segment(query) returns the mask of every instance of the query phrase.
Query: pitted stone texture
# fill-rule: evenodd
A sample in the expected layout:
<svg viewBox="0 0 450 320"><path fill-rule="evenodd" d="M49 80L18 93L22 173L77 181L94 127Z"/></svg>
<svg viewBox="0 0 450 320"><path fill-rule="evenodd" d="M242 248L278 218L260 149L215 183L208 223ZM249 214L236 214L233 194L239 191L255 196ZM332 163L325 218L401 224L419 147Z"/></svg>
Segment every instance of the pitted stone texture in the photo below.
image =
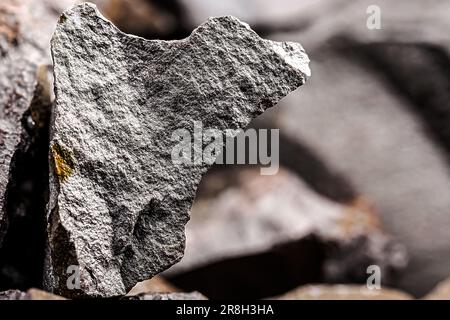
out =
<svg viewBox="0 0 450 320"><path fill-rule="evenodd" d="M308 58L298 43L277 43L262 39L245 24L232 17L212 18L195 30L189 38L178 41L150 41L124 34L101 16L92 4L83 4L69 9L61 17L52 41L55 78L56 107L52 124L49 215L50 265L48 284L53 291L65 295L115 296L123 294L138 282L149 278L176 263L183 255L185 239L184 230L198 182L209 166L205 164L189 166L172 162L171 151L178 142L171 139L175 129L187 129L193 135L193 121L202 121L204 128L231 129L243 128L256 116L304 83L309 73ZM70 264L80 266L81 289L77 291L66 290L67 268Z"/></svg>
<svg viewBox="0 0 450 320"><path fill-rule="evenodd" d="M125 300L208 300L205 296L198 292L192 292L190 293L145 293L134 296L126 297L122 298Z"/></svg>

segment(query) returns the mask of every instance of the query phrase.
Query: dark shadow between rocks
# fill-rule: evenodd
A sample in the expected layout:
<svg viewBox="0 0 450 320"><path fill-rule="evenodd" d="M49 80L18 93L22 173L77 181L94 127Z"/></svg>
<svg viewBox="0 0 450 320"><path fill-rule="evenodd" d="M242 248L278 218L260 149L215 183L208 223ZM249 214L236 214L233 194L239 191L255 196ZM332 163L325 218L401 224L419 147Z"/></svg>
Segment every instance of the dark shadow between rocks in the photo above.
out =
<svg viewBox="0 0 450 320"><path fill-rule="evenodd" d="M44 261L46 242L46 226L45 219L48 194L48 155L49 133L49 122L52 104L46 76L48 71L42 67L39 71L39 82L36 87L35 94L29 109L22 115L22 132L21 141L18 146L11 162L9 183L8 183L4 210L7 221L7 225L0 253L0 291L12 288L16 289L25 290L31 287L42 288Z"/></svg>
<svg viewBox="0 0 450 320"><path fill-rule="evenodd" d="M255 299L271 297L284 293L300 285L310 283L318 283L322 278L322 268L325 258L325 245L313 235L300 240L276 246L265 252L227 259L197 268L193 270L170 277L168 280L177 287L187 292L198 291L211 299Z"/></svg>

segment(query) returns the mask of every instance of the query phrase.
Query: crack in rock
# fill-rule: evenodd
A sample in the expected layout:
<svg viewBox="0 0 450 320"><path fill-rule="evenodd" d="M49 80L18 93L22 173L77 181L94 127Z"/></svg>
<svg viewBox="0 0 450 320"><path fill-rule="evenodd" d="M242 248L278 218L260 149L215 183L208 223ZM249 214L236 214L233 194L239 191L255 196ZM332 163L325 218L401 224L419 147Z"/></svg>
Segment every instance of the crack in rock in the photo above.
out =
<svg viewBox="0 0 450 320"><path fill-rule="evenodd" d="M185 242L185 228L198 183L209 167L206 163L189 166L171 161L171 151L177 143L171 137L176 129L193 130L193 121L202 121L204 127L222 130L244 128L255 117L303 84L309 75L308 58L300 44L294 43L278 43L262 39L246 24L231 16L212 18L200 26L187 39L174 41L147 40L122 33L110 22L101 16L94 5L85 3L68 9L59 21L52 40L52 51L54 62L56 105L51 125L51 150L65 151L50 154L50 198L48 210L49 231L49 265L46 282L49 290L65 296L122 296L138 282L150 278L182 259ZM69 264L79 265L80 290L67 290Z"/></svg>

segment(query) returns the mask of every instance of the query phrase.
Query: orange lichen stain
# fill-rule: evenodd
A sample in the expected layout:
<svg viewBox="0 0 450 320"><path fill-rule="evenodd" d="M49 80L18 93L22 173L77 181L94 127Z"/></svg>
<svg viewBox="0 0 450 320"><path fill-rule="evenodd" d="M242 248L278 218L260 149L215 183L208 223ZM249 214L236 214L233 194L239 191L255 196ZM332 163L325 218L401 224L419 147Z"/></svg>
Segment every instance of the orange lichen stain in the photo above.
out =
<svg viewBox="0 0 450 320"><path fill-rule="evenodd" d="M71 150L57 143L53 143L51 147L51 151L53 156L55 169L55 172L59 179L61 183L67 180L72 173L74 169L75 165L75 160L73 154Z"/></svg>
<svg viewBox="0 0 450 320"><path fill-rule="evenodd" d="M376 210L372 204L368 199L363 196L358 196L352 201L346 205L345 211L343 216L339 222L341 229L345 235L350 236L354 234L363 233L370 233L380 229L380 221L376 212Z"/></svg>

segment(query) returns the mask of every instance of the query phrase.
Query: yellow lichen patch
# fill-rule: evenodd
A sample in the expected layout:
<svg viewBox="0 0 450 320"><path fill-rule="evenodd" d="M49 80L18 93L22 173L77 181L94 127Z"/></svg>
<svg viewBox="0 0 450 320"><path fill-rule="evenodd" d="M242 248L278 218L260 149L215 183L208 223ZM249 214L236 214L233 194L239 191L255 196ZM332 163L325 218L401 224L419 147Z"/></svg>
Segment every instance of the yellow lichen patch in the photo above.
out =
<svg viewBox="0 0 450 320"><path fill-rule="evenodd" d="M67 180L72 173L75 166L75 161L71 150L57 143L53 143L51 147L51 151L53 156L54 162L55 172L59 179L61 183Z"/></svg>

